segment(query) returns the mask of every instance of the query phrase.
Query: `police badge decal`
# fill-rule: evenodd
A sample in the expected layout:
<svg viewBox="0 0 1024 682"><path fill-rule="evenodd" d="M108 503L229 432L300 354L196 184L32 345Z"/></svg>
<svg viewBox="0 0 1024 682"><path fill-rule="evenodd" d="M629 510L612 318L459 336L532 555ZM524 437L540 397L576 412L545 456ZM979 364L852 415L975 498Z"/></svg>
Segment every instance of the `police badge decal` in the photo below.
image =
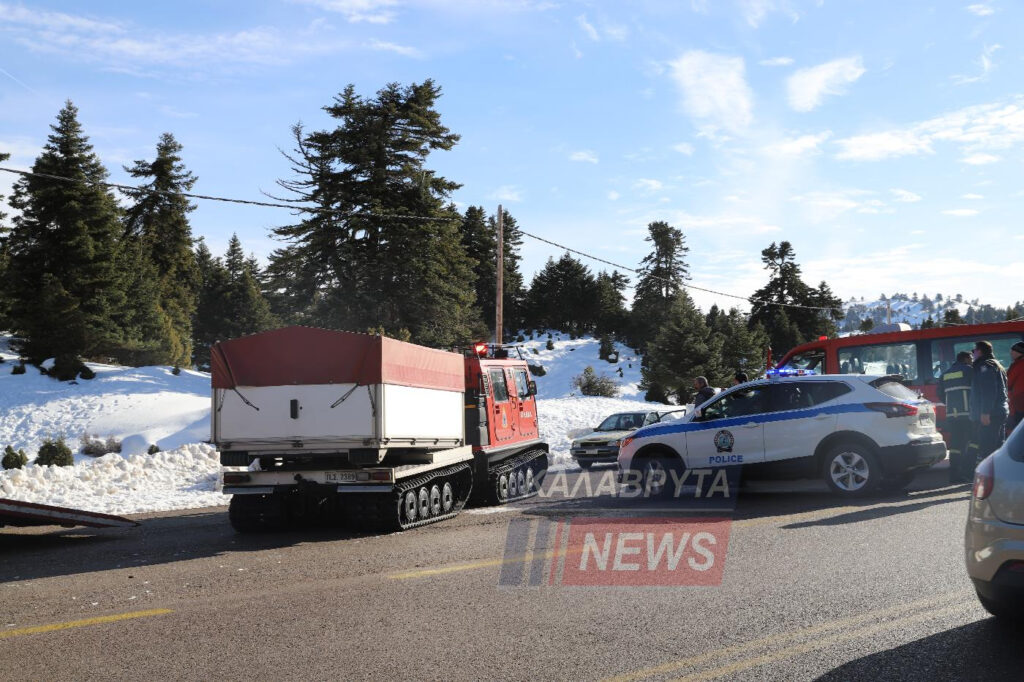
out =
<svg viewBox="0 0 1024 682"><path fill-rule="evenodd" d="M714 443L718 452L732 452L733 447L735 440L732 434L727 430L719 430L714 437Z"/></svg>

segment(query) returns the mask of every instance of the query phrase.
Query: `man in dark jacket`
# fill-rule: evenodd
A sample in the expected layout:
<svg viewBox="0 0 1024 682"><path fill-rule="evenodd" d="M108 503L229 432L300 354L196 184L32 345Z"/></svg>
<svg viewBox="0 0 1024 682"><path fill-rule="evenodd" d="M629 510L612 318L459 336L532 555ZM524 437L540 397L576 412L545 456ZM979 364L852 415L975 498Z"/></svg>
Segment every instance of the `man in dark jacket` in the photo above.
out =
<svg viewBox="0 0 1024 682"><path fill-rule="evenodd" d="M707 378L703 376L698 376L694 381L694 387L696 390L693 400L695 405L699 405L713 397L716 393L715 389L709 385Z"/></svg>
<svg viewBox="0 0 1024 682"><path fill-rule="evenodd" d="M971 446L974 450L975 462L979 462L990 454L1002 444L1004 437L1004 428L1008 412L1006 374L999 362L995 359L992 344L986 341L978 341L974 347L973 379L970 398L970 417L974 431Z"/></svg>
<svg viewBox="0 0 1024 682"><path fill-rule="evenodd" d="M968 457L968 448L970 443L972 430L970 418L970 393L973 376L971 352L963 351L957 354L956 361L941 375L939 387L939 397L945 404L945 417L944 428L948 434L950 462L949 477L950 483L962 483L971 481L975 461Z"/></svg>
<svg viewBox="0 0 1024 682"><path fill-rule="evenodd" d="M1009 416L1007 424L1007 432L1012 431L1024 418L1024 341L1019 341L1012 346L1010 352L1012 361L1007 373L1007 386L1009 397Z"/></svg>

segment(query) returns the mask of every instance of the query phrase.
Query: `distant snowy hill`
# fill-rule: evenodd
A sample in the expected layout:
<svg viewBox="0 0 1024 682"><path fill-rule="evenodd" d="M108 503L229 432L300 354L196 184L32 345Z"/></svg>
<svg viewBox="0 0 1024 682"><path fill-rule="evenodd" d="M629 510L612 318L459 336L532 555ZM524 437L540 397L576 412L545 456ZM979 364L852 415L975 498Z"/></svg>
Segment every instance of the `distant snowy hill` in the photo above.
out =
<svg viewBox="0 0 1024 682"><path fill-rule="evenodd" d="M982 306L977 299L970 301L943 296L941 300L924 295L920 297L916 294L909 295L895 294L884 299L868 300L852 298L842 304L846 317L840 324L843 331L855 331L864 319L872 319L875 325L884 324L889 316L892 323L906 322L917 329L930 316L935 323L940 323L948 310L958 310L962 318L966 318L972 309L980 310Z"/></svg>
<svg viewBox="0 0 1024 682"><path fill-rule="evenodd" d="M0 471L0 496L118 514L225 505L227 500L220 492L219 457L212 446L204 442L209 439L210 374L185 370L175 376L169 367L129 368L89 363L97 378L73 383L54 381L29 365L24 375L11 374L18 357L8 349L7 337L0 335L0 422L0 450L7 445L24 449L32 460L44 439L63 436L75 455L75 467L29 466L22 470ZM628 347L617 345L621 360L613 364L598 358L599 342L590 336L572 340L567 334L551 331L553 350L546 350L547 332L521 344L528 363L544 367L545 376L534 377L538 384L538 410L542 436L551 446L551 467L571 466L569 432L597 425L608 413L645 408L640 389L640 361ZM619 384L618 398L581 397L571 381L589 365ZM80 453L80 437L85 433L103 440L111 436L123 442L123 452L95 458ZM163 450L155 455L144 454L151 443Z"/></svg>

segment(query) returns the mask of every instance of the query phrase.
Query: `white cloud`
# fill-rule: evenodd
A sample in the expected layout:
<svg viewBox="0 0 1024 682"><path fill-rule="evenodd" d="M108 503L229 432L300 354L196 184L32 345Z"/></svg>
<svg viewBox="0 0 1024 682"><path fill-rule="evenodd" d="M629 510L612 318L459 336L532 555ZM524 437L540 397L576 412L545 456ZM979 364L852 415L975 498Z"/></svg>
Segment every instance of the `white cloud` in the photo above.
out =
<svg viewBox="0 0 1024 682"><path fill-rule="evenodd" d="M363 22L377 24L383 24L390 23L395 17L394 7L398 5L397 0L290 0L295 3L314 6L324 10L343 15L349 22L356 23Z"/></svg>
<svg viewBox="0 0 1024 682"><path fill-rule="evenodd" d="M523 199L523 194L522 189L514 185L505 185L499 187L493 192L491 193L490 198L501 201L516 202L521 202Z"/></svg>
<svg viewBox="0 0 1024 682"><path fill-rule="evenodd" d="M961 198L969 200L980 200L984 199L984 196L979 194L973 193L969 193L968 194L964 194Z"/></svg>
<svg viewBox="0 0 1024 682"><path fill-rule="evenodd" d="M825 131L821 133L805 135L793 138L787 138L765 146L762 151L770 155L793 156L800 156L817 153L821 144L832 136L832 131Z"/></svg>
<svg viewBox="0 0 1024 682"><path fill-rule="evenodd" d="M786 13L795 23L799 18L799 14L790 7L789 3L784 0L739 0L740 9L746 22L753 28L757 28L768 14L775 11Z"/></svg>
<svg viewBox="0 0 1024 682"><path fill-rule="evenodd" d="M995 10L992 7L985 3L977 3L966 6L966 9L973 14L980 16L988 16L993 14Z"/></svg>
<svg viewBox="0 0 1024 682"><path fill-rule="evenodd" d="M572 152L569 157L570 160L576 162L582 162L596 164L599 162L598 156L595 152L588 150L579 150L581 151Z"/></svg>
<svg viewBox="0 0 1024 682"><path fill-rule="evenodd" d="M853 188L844 190L814 191L791 197L790 201L799 204L802 208L807 219L814 223L830 222L836 219L844 213L853 212L864 214L877 214L894 212L892 208L888 206L871 191Z"/></svg>
<svg viewBox="0 0 1024 682"><path fill-rule="evenodd" d="M614 190L610 190L607 195L607 198L612 201L616 201L621 197L620 193Z"/></svg>
<svg viewBox="0 0 1024 682"><path fill-rule="evenodd" d="M975 153L961 159L961 162L970 165L984 165L993 163L998 161L1001 159L995 155L984 153Z"/></svg>
<svg viewBox="0 0 1024 682"><path fill-rule="evenodd" d="M836 158L847 160L872 161L908 155L933 152L929 140L918 137L910 131L890 131L851 137L835 142L841 147L841 151L837 153Z"/></svg>
<svg viewBox="0 0 1024 682"><path fill-rule="evenodd" d="M777 57L775 58L766 59L758 61L760 65L772 67L777 66L791 66L795 61L789 57Z"/></svg>
<svg viewBox="0 0 1024 682"><path fill-rule="evenodd" d="M585 55L578 47L575 41L571 41L571 48L576 59L580 59Z"/></svg>
<svg viewBox="0 0 1024 682"><path fill-rule="evenodd" d="M990 152L1008 150L1024 142L1024 97L1018 96L1007 102L999 102L969 107L944 114L909 126L837 140L836 143L840 149L836 156L840 159L871 161L909 155L932 154L937 143L950 143L959 145L964 156L961 161L975 166L999 161L1000 157Z"/></svg>
<svg viewBox="0 0 1024 682"><path fill-rule="evenodd" d="M368 48L377 51L392 52L399 55L408 57L417 58L422 57L421 51L413 47L400 45L394 43L381 41L373 39L366 44Z"/></svg>
<svg viewBox="0 0 1024 682"><path fill-rule="evenodd" d="M585 32L590 39L595 42L600 41L600 36L596 28L591 24L588 21L585 14L583 14L576 17L577 25Z"/></svg>
<svg viewBox="0 0 1024 682"><path fill-rule="evenodd" d="M942 210L942 214L957 217L970 217L978 215L979 211L975 209L947 209L949 210Z"/></svg>
<svg viewBox="0 0 1024 682"><path fill-rule="evenodd" d="M982 81L987 79L990 73L995 67L992 57L997 50L1001 49L1001 45L997 44L993 44L984 47L981 55L978 61L981 71L979 75L971 76L955 75L951 77L955 84L960 85Z"/></svg>
<svg viewBox="0 0 1024 682"><path fill-rule="evenodd" d="M846 93L847 86L860 78L865 72L861 57L857 56L835 60L813 67L798 70L786 80L790 107L797 111L806 112L820 106L826 95L841 95Z"/></svg>
<svg viewBox="0 0 1024 682"><path fill-rule="evenodd" d="M672 77L682 92L684 109L691 117L708 126L708 133L721 128L733 133L741 132L749 126L752 120L752 93L745 79L745 65L742 57L731 57L700 51L689 51L668 65Z"/></svg>
<svg viewBox="0 0 1024 682"><path fill-rule="evenodd" d="M907 190L898 188L889 189L897 201L908 203L912 203L920 201L922 197L914 192Z"/></svg>
<svg viewBox="0 0 1024 682"><path fill-rule="evenodd" d="M693 156L695 149L693 145L689 143L678 143L680 144L673 145L672 149L677 152L687 156Z"/></svg>
<svg viewBox="0 0 1024 682"><path fill-rule="evenodd" d="M649 193L657 192L662 190L664 186L662 182L655 179L641 178L634 183L634 187L642 191Z"/></svg>

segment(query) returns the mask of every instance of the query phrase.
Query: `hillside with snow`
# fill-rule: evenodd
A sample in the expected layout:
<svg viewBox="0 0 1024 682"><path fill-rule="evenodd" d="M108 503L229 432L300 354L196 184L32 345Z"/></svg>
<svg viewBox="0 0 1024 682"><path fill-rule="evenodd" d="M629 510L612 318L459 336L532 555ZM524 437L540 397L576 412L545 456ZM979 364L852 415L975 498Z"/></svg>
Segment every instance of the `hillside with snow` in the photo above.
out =
<svg viewBox="0 0 1024 682"><path fill-rule="evenodd" d="M0 497L120 514L206 507L227 504L227 499L220 491L220 465L216 451L209 443L210 377L207 373L183 370L176 376L169 367L134 368L88 363L97 378L60 383L28 365L25 374L11 374L18 357L8 348L7 337L0 337L0 451L7 445L23 449L32 460L44 439L62 437L76 454L74 467L29 465L21 470L0 471ZM571 340L567 334L551 331L553 350L547 350L548 332L519 344L528 363L544 368L545 376L536 376L541 437L550 444L552 469L571 466L569 433L598 424L609 413L644 408L639 359L629 348L616 344L620 360L614 364L598 358L599 342L590 336ZM571 382L588 365L617 382L619 395L615 398L581 396ZM85 435L102 440L112 438L122 442L122 452L93 457L81 453L81 438ZM153 444L162 450L155 454L145 454Z"/></svg>
<svg viewBox="0 0 1024 682"><path fill-rule="evenodd" d="M870 301L854 298L844 302L842 306L846 317L841 324L844 331L856 331L862 320L871 319L877 325L885 324L888 318L893 324L906 323L917 329L930 317L935 323L941 323L947 311L956 310L962 319L966 319L972 310L981 311L985 307L976 299L970 301L960 298L946 296L931 298L927 295L919 296L915 293L911 295L898 294Z"/></svg>

